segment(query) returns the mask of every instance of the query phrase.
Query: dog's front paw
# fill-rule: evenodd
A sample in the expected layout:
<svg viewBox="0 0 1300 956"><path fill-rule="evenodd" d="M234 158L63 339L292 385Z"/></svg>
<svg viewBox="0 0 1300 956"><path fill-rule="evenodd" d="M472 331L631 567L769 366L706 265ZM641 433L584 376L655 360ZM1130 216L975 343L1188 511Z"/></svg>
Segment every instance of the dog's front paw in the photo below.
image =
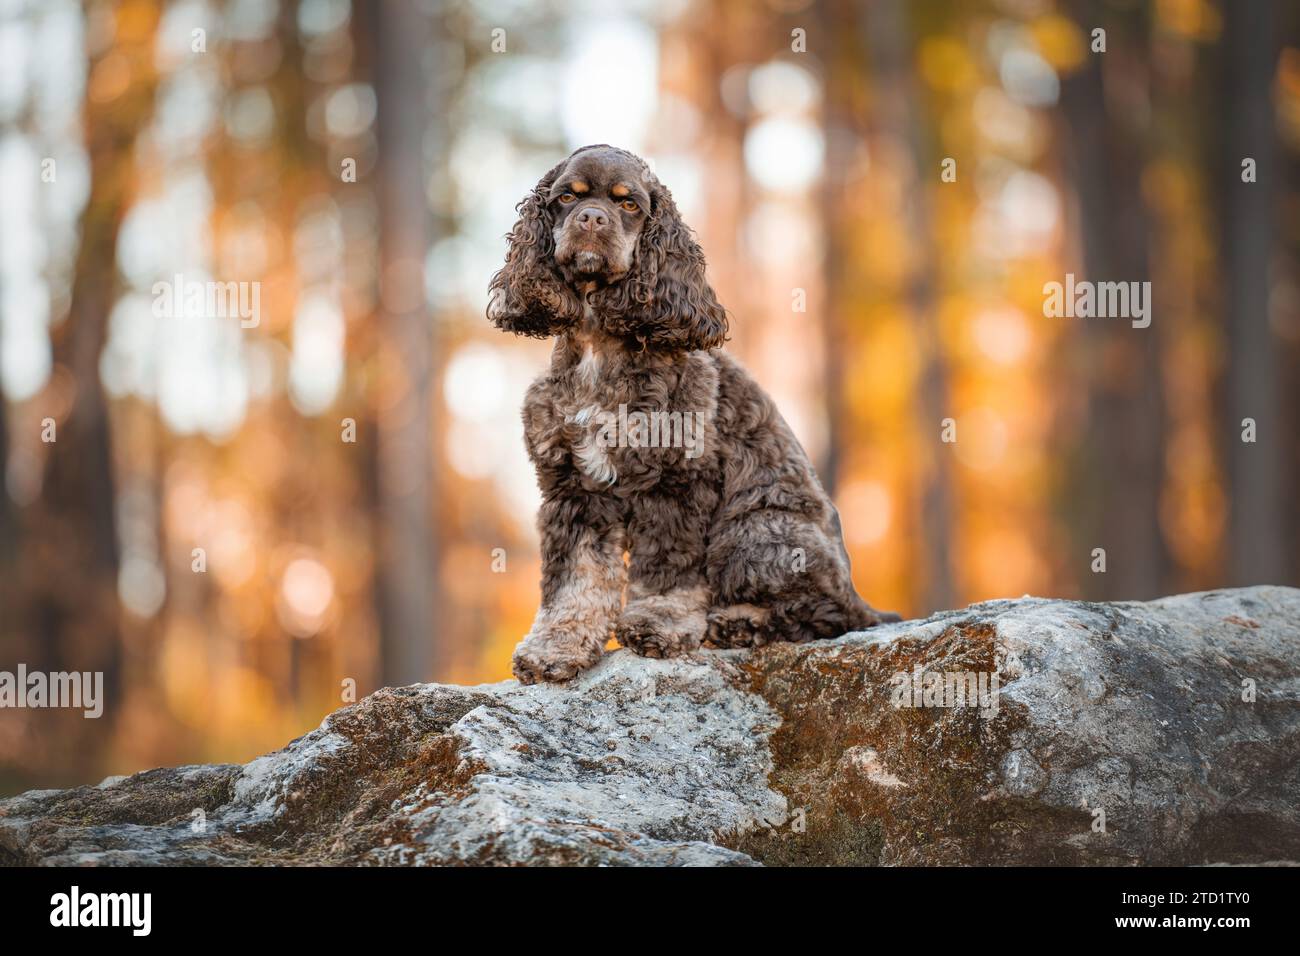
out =
<svg viewBox="0 0 1300 956"><path fill-rule="evenodd" d="M603 645L595 641L580 641L552 632L534 632L527 636L515 649L512 659L512 670L516 678L523 684L565 681L594 665L602 657Z"/></svg>
<svg viewBox="0 0 1300 956"><path fill-rule="evenodd" d="M656 658L671 658L696 650L701 646L707 624L704 612L695 601L683 602L670 595L644 598L628 604L615 626L615 637L618 643L641 656Z"/></svg>

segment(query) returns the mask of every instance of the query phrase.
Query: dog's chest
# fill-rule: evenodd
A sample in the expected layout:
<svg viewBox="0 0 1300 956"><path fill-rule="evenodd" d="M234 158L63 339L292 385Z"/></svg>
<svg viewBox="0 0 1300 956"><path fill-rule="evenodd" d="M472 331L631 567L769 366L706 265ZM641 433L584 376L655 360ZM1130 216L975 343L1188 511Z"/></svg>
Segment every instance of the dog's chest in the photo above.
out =
<svg viewBox="0 0 1300 956"><path fill-rule="evenodd" d="M620 406L625 409L632 398L625 377L614 373L615 361L588 342L584 347L580 358L563 381L557 409L563 424L562 441L572 458L574 464L590 483L599 486L610 486L617 482L619 471L618 413Z"/></svg>
<svg viewBox="0 0 1300 956"><path fill-rule="evenodd" d="M709 464L707 435L715 416L718 373L707 353L668 356L626 351L621 344L593 336L576 341L569 339L558 343L551 373L536 383L526 403L525 423L530 451L539 466L551 474L576 476L585 488L628 497L661 483L666 476L698 472Z"/></svg>

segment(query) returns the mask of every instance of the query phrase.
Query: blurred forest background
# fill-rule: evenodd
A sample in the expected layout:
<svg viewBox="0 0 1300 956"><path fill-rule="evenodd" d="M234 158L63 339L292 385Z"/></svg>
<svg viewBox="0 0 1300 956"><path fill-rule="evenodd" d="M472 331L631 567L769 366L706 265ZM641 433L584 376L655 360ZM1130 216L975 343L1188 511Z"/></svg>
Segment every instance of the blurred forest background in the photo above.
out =
<svg viewBox="0 0 1300 956"><path fill-rule="evenodd" d="M1246 583L1297 583L1297 411L1300 407L1300 5L1247 0L1075 3L1068 0L666 0L561 3L532 0L97 0L0 0L0 669L104 671L106 702L100 721L70 711L0 710L0 794L183 762L245 761L315 726L327 712L386 683L500 680L538 602L537 491L523 448L517 408L550 347L497 334L483 318L488 278L501 262L516 203L547 169L579 144L610 142L647 155L702 239L714 285L734 316L731 346L776 398L839 503L859 590L876 606L915 614L1021 593L1120 600ZM1153 322L1044 317L1043 286L1065 277L1153 282ZM156 318L153 285L175 278L259 283L260 323L253 329L200 308ZM943 419L957 421L958 442L940 442ZM1242 442L1242 418L1256 420L1256 442ZM1256 161L1257 182L1242 182L1244 158Z"/></svg>

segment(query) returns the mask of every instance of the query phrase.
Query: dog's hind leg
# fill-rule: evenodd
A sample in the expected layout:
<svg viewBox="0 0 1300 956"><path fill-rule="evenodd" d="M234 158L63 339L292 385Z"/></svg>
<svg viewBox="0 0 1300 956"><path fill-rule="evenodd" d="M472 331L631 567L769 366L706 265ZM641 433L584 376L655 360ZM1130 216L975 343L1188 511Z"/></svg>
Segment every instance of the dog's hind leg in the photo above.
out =
<svg viewBox="0 0 1300 956"><path fill-rule="evenodd" d="M767 508L734 517L715 531L708 554L708 575L714 603L708 614L708 643L720 647L754 646L777 641L800 642L833 637L899 618L873 610L853 588L842 546L827 530L796 512Z"/></svg>
<svg viewBox="0 0 1300 956"><path fill-rule="evenodd" d="M707 620L706 643L717 648L733 648L758 646L768 642L771 613L768 609L748 603L714 606L708 611Z"/></svg>

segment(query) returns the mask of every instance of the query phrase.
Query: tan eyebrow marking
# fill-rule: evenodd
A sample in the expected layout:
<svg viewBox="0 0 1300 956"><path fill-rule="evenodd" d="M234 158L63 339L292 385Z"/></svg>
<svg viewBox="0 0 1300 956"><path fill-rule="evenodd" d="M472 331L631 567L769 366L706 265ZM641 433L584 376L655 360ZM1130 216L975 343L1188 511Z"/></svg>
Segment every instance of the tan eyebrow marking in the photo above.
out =
<svg viewBox="0 0 1300 956"><path fill-rule="evenodd" d="M611 190L612 195L616 197L627 197L630 193L630 188L624 184L615 184Z"/></svg>
<svg viewBox="0 0 1300 956"><path fill-rule="evenodd" d="M576 180L571 183L571 190L576 193L584 193L589 191L589 185L584 181L580 180Z"/></svg>

